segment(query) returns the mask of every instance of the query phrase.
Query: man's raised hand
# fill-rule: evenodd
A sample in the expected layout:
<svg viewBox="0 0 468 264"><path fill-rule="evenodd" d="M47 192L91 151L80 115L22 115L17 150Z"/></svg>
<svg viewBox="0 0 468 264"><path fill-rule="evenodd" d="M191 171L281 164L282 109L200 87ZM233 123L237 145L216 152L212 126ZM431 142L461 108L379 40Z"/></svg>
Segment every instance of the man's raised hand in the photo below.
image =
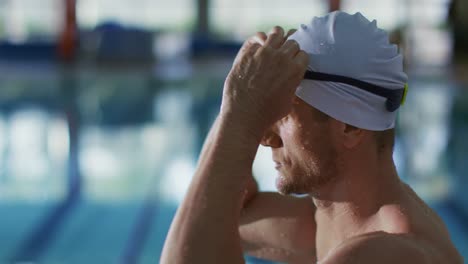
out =
<svg viewBox="0 0 468 264"><path fill-rule="evenodd" d="M223 94L222 113L234 115L242 120L244 124L251 126L261 133L272 124L289 113L296 88L302 80L309 61L309 55L301 50L296 41L292 40L285 41L292 31L285 37L283 28L277 26L272 29L268 35L261 32L246 41L240 51L226 80Z"/></svg>

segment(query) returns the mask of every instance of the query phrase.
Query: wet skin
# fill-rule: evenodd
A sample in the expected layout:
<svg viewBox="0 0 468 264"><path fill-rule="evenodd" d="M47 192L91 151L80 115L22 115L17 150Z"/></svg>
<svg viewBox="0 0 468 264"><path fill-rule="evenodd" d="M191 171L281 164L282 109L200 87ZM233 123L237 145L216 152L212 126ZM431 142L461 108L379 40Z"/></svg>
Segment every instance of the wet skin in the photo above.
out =
<svg viewBox="0 0 468 264"><path fill-rule="evenodd" d="M370 132L351 148L340 148L339 140L333 139L336 133L331 130L338 121L328 118L296 97L295 103L290 113L265 132L262 144L272 148L273 158L277 164L279 182L277 186L279 191L286 194L294 193L309 194L304 198L287 197L273 193L257 193L256 183L252 178L247 186L248 195L244 201L244 207L239 228L245 251L257 257L291 263L310 263L315 260L324 263L360 263L364 261L383 263L384 256L391 254L404 263L463 263L452 243L443 222L408 186L400 181L393 164L391 148L379 153ZM403 255L399 256L391 252L397 249ZM341 141L343 146L351 144ZM370 167L369 161L375 165Z"/></svg>
<svg viewBox="0 0 468 264"><path fill-rule="evenodd" d="M260 33L246 42L237 57L225 84L221 110L203 149L195 175L184 200L177 212L163 250L161 263L243 263L243 251L263 258L292 263L376 263L464 263L453 246L443 223L398 177L392 158L392 148L378 150L374 132L352 127L331 118L325 118L316 110L294 96L295 89L301 81L309 59L292 40L285 42L284 31L276 26L269 35ZM252 164L259 144L271 147L278 171L277 187L281 193L259 193L252 175ZM300 198L285 195L297 192L308 196Z"/></svg>

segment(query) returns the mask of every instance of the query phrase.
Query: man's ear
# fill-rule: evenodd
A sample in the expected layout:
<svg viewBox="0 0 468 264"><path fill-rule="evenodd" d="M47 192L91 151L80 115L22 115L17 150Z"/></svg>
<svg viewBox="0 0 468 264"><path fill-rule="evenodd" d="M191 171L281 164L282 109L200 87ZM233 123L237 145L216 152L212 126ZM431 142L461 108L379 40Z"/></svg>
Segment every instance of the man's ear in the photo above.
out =
<svg viewBox="0 0 468 264"><path fill-rule="evenodd" d="M355 147L360 144L364 136L365 132L365 130L356 127L345 123L345 127L343 133L343 144L346 148L350 149Z"/></svg>
<svg viewBox="0 0 468 264"><path fill-rule="evenodd" d="M365 130L356 127L339 121L337 120L333 120L332 124L333 128L333 131L335 131L335 135L339 142L340 143L338 144L347 149L351 149L355 147L360 144L363 139L366 132Z"/></svg>

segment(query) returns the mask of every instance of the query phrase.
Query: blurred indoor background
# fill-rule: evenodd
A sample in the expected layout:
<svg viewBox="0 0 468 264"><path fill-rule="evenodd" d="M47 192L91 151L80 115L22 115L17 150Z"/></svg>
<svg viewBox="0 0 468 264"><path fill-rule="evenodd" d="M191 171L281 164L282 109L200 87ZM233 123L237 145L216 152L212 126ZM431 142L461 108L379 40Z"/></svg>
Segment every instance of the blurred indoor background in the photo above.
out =
<svg viewBox="0 0 468 264"><path fill-rule="evenodd" d="M243 40L257 31L268 31L274 24L293 29L315 16L339 9L349 12L361 12L370 19L377 19L379 26L391 32L392 41L399 44L406 57L406 68L410 77L408 98L400 113L395 157L400 174L444 219L459 250L468 262L468 180L465 175L468 168L468 126L468 1L432 0L108 0L0 0L0 263L158 263L165 237L173 215L191 179L203 141L219 109L224 79ZM260 147L253 171L263 190L274 190L274 172L270 150ZM248 263L267 263L249 257Z"/></svg>

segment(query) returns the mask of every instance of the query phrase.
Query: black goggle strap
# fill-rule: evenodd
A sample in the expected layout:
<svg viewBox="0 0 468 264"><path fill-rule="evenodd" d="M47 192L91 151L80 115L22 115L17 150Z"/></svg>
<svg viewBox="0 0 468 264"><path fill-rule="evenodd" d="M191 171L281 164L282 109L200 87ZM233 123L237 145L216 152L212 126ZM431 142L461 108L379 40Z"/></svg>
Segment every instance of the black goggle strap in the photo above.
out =
<svg viewBox="0 0 468 264"><path fill-rule="evenodd" d="M304 76L304 79L312 80L325 81L336 82L351 85L355 87L377 95L383 97L387 99L386 103L386 107L389 112L393 112L397 110L400 106L404 104L408 87L407 83L404 88L400 89L387 89L367 82L344 76L329 74L325 73L315 72L307 70Z"/></svg>

